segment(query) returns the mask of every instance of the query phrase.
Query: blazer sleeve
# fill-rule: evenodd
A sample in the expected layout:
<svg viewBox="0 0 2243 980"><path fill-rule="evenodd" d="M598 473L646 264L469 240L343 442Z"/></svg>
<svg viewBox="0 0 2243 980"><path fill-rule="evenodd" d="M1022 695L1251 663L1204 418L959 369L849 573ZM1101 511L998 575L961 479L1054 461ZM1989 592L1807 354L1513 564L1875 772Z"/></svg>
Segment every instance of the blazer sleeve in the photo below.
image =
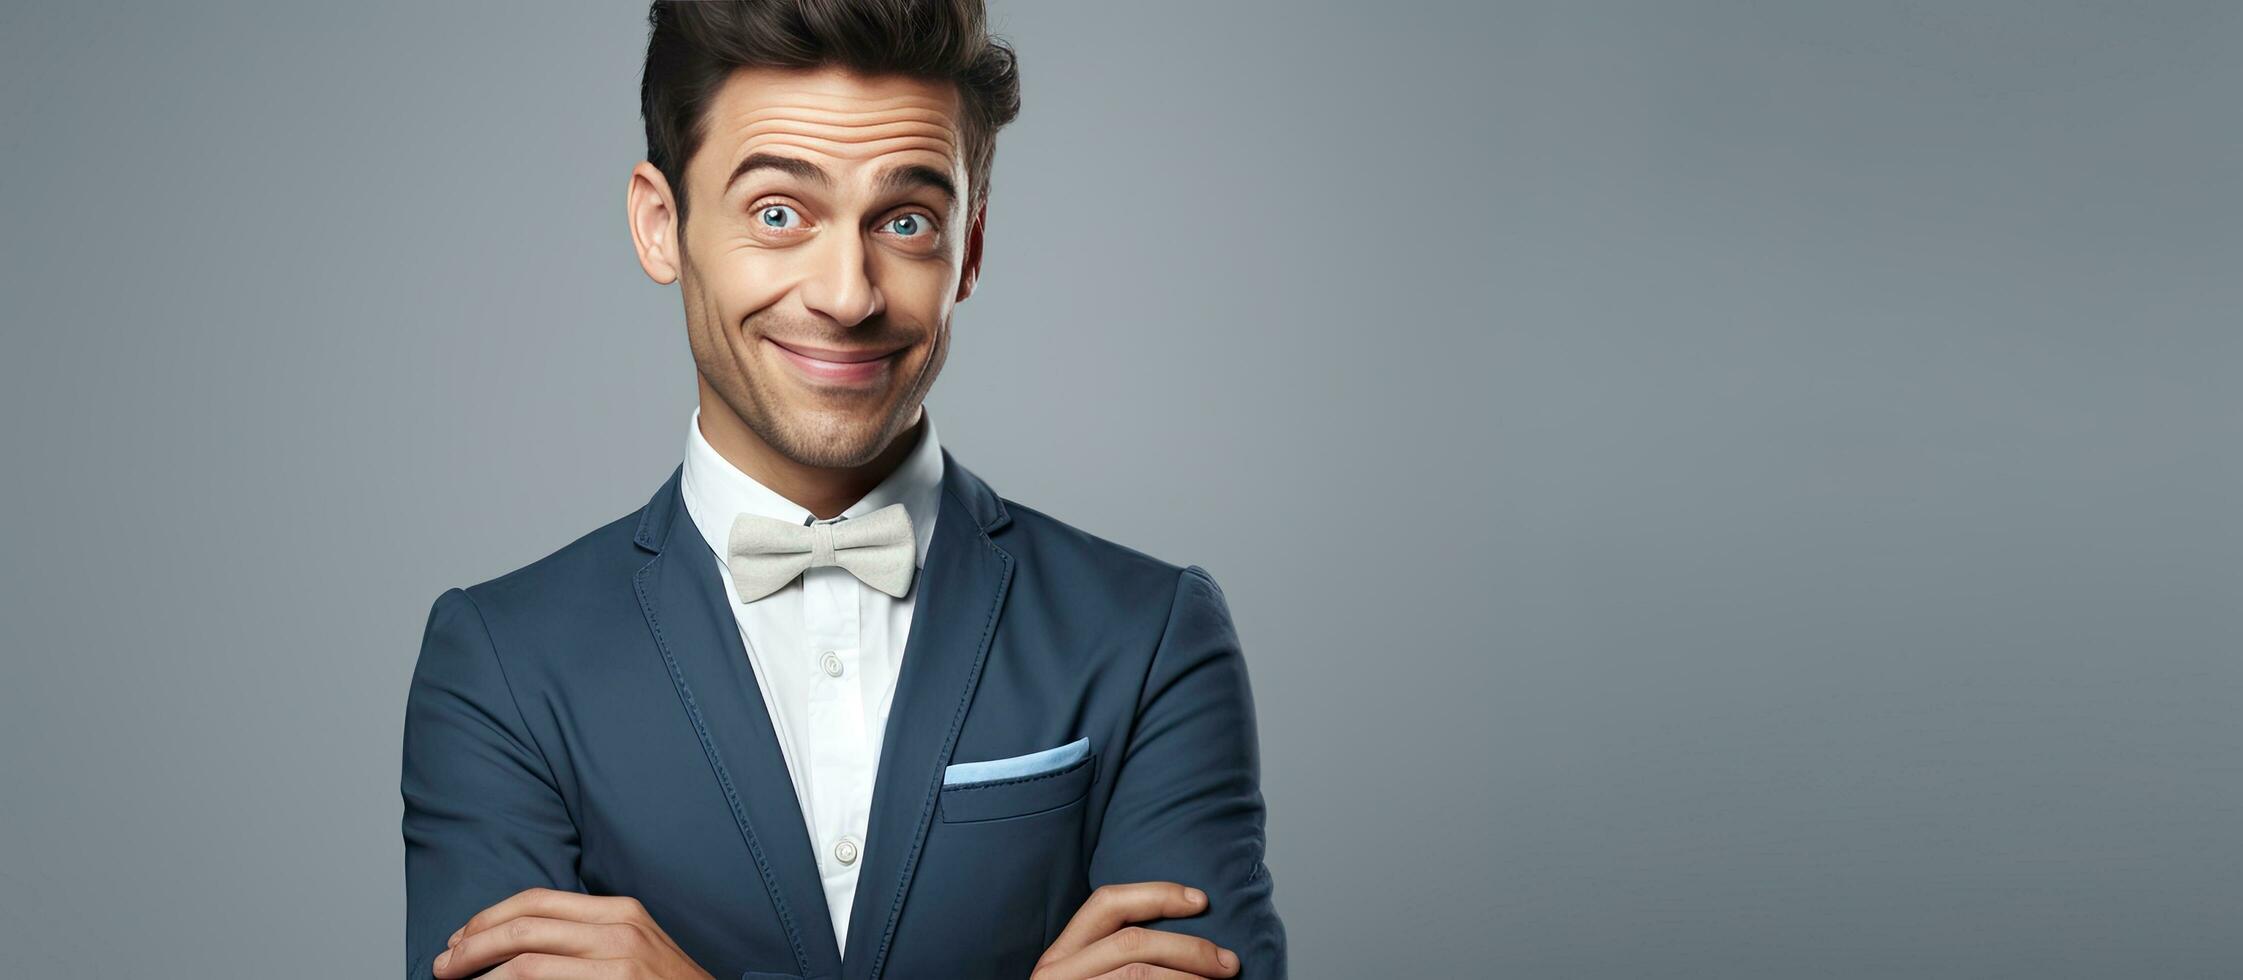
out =
<svg viewBox="0 0 2243 980"><path fill-rule="evenodd" d="M445 948L449 936L475 913L520 890L535 886L580 891L577 831L550 770L518 708L483 617L470 593L454 587L441 594L432 605L407 700L401 774L406 883L406 977L429 978L433 957Z"/></svg>
<svg viewBox="0 0 2243 980"><path fill-rule="evenodd" d="M1206 913L1145 924L1153 928L1202 936L1238 953L1241 979L1282 980L1287 974L1285 930L1273 903L1273 882L1265 862L1265 803L1260 791L1257 723L1241 647L1224 594L1205 570L1193 564L1179 574L1175 596L1138 705L1138 715L1121 761L1090 863L1090 885L1164 879L1200 888L1209 897Z"/></svg>

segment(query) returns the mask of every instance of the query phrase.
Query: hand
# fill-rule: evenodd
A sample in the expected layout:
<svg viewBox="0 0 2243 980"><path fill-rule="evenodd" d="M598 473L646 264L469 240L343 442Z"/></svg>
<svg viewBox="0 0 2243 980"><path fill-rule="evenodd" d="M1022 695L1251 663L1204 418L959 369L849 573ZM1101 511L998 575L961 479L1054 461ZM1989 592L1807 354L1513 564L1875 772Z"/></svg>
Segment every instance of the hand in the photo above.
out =
<svg viewBox="0 0 2243 980"><path fill-rule="evenodd" d="M1041 958L1029 980L1087 980L1128 977L1136 980L1210 980L1235 976L1239 965L1236 954L1200 937L1123 924L1130 922L1195 915L1205 910L1206 896L1198 889L1163 881L1103 885L1096 889ZM1140 965L1136 972L1124 972L1130 965Z"/></svg>
<svg viewBox="0 0 2243 980"><path fill-rule="evenodd" d="M497 964L487 980L518 980L522 978L670 980L712 980L709 974L688 958L634 898L596 896L531 887L477 913L451 937L448 949L433 961L433 975L439 978L466 977Z"/></svg>

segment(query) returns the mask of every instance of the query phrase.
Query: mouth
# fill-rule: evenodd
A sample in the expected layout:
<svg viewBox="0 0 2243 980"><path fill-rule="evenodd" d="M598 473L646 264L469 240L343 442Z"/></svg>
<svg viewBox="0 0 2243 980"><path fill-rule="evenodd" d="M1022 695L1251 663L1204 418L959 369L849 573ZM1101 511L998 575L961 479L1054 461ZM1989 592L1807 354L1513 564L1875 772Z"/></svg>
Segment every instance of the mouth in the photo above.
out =
<svg viewBox="0 0 2243 980"><path fill-rule="evenodd" d="M822 348L796 344L787 344L765 337L805 379L820 385L865 388L877 388L887 376L897 354L907 348L851 350Z"/></svg>

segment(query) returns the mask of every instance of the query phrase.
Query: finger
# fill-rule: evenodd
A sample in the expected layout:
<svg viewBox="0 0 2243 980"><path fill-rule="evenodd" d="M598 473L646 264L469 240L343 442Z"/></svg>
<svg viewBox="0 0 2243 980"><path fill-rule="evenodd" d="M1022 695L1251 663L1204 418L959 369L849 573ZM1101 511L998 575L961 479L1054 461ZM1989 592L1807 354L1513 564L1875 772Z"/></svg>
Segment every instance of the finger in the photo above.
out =
<svg viewBox="0 0 2243 980"><path fill-rule="evenodd" d="M1184 972L1163 967L1142 966L1135 970L1126 967L1098 975L1092 980L1208 980L1203 975Z"/></svg>
<svg viewBox="0 0 2243 980"><path fill-rule="evenodd" d="M537 916L519 916L498 925L463 937L457 944L439 955L432 966L437 978L462 977L528 952L594 959L608 959L629 955L640 934L634 925L588 923Z"/></svg>
<svg viewBox="0 0 2243 980"><path fill-rule="evenodd" d="M1129 923L1159 918L1195 915L1204 910L1207 899L1199 889L1165 881L1106 884L1095 890L1050 946L1039 964L1068 957Z"/></svg>
<svg viewBox="0 0 2243 980"><path fill-rule="evenodd" d="M519 916L530 915L586 922L625 922L644 917L644 909L635 899L627 897L592 896L581 893L544 888L530 888L517 893L477 913L455 933L449 942L453 942Z"/></svg>
<svg viewBox="0 0 2243 980"><path fill-rule="evenodd" d="M1202 937L1137 926L1127 926L1092 944L1060 963L1057 975L1064 978L1096 977L1132 964L1170 968L1209 978L1227 978L1236 974L1238 963L1235 954Z"/></svg>
<svg viewBox="0 0 2243 980"><path fill-rule="evenodd" d="M538 953L530 953L516 957L483 976L483 980L627 980L635 964L625 960L590 960Z"/></svg>

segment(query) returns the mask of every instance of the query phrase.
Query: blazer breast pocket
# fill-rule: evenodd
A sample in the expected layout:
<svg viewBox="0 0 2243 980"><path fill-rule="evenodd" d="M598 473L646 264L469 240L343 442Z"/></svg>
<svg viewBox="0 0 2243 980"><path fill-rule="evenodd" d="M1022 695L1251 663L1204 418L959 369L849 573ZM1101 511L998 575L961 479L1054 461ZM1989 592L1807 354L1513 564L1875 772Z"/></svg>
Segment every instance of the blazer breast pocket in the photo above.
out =
<svg viewBox="0 0 2243 980"><path fill-rule="evenodd" d="M941 819L947 823L975 822L1030 816L1070 805L1084 798L1095 776L1097 758L1087 737L1051 749L1000 759L959 763L947 766L939 804Z"/></svg>

